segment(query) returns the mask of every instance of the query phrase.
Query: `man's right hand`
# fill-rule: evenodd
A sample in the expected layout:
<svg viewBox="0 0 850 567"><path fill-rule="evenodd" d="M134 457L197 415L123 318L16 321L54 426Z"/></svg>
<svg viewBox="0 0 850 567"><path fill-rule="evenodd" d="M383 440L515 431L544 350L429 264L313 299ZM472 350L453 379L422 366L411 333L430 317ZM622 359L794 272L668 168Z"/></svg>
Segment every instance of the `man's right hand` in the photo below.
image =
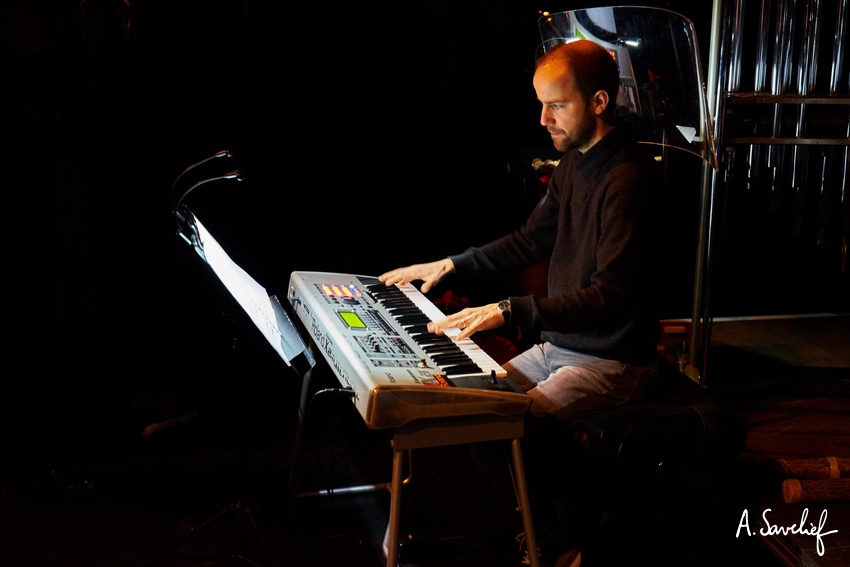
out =
<svg viewBox="0 0 850 567"><path fill-rule="evenodd" d="M409 266L392 270L380 275L378 279L383 282L388 286L396 284L402 285L416 281L422 281L421 292L426 293L442 281L448 275L454 271L454 267L453 263L450 259L446 258L441 260L433 262L421 264L416 264Z"/></svg>

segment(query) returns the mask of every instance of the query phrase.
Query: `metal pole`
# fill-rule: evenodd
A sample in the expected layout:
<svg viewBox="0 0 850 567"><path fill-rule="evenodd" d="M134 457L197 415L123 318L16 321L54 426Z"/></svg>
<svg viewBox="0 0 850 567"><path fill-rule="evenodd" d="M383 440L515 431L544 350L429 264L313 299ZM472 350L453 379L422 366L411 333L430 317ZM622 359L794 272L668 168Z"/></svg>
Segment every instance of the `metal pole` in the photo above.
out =
<svg viewBox="0 0 850 567"><path fill-rule="evenodd" d="M712 207L716 170L709 164L704 161L702 165L701 191L695 266L691 332L689 341L691 353L690 359L684 370L685 374L695 382L705 385L699 369L705 365L706 352L698 347L702 342L702 327L706 300L707 278L707 259L710 255L709 245L711 238ZM713 0L709 58L707 69L707 99L713 107L715 112L714 116L720 116L718 112L720 95L718 87L720 74L721 26L723 0ZM719 143L720 138L717 134L718 120L711 120L715 141Z"/></svg>

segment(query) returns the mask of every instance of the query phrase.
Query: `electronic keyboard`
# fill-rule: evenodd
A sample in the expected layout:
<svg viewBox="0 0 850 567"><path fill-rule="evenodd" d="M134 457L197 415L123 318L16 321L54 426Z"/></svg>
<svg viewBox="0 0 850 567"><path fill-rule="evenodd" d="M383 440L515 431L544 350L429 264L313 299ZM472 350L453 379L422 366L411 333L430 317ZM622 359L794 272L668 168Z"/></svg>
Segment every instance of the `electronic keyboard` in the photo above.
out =
<svg viewBox="0 0 850 567"><path fill-rule="evenodd" d="M375 277L352 274L296 271L291 274L288 297L294 312L309 334L313 348L322 355L343 387L352 391L355 406L369 428L380 429L400 426L415 420L478 415L514 415L524 413L531 403L531 398L506 376L505 370L471 339L457 340L458 329L447 329L443 336L427 332L427 322L444 319L446 315L412 284L387 286Z"/></svg>

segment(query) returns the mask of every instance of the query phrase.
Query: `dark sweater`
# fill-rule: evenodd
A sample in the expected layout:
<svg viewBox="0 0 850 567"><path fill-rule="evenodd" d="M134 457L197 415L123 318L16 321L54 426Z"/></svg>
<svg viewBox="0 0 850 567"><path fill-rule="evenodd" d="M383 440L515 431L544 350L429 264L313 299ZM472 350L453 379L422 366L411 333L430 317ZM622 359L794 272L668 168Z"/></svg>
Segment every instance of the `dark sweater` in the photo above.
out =
<svg viewBox="0 0 850 567"><path fill-rule="evenodd" d="M655 359L658 331L653 280L655 270L652 251L658 177L655 159L632 139L626 126L619 125L584 154L573 151L566 153L553 173L546 194L536 206L523 227L486 245L467 249L462 255L450 256L458 276L492 274L521 270L549 256L548 297L523 296L511 298L511 323L540 333L541 339L561 347L605 358L636 364L649 363Z"/></svg>

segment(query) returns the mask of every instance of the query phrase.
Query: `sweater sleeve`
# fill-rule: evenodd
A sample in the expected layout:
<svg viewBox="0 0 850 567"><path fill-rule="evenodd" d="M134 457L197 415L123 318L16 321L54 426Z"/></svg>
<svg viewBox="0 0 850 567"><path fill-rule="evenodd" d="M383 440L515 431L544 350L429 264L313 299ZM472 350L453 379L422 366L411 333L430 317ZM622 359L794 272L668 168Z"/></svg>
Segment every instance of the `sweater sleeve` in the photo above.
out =
<svg viewBox="0 0 850 567"><path fill-rule="evenodd" d="M524 225L500 238L483 245L466 249L463 253L449 256L454 265L456 274L462 277L473 275L487 275L519 271L536 263L551 254L556 238L558 222L560 193L557 184L551 183L546 193L532 211Z"/></svg>

